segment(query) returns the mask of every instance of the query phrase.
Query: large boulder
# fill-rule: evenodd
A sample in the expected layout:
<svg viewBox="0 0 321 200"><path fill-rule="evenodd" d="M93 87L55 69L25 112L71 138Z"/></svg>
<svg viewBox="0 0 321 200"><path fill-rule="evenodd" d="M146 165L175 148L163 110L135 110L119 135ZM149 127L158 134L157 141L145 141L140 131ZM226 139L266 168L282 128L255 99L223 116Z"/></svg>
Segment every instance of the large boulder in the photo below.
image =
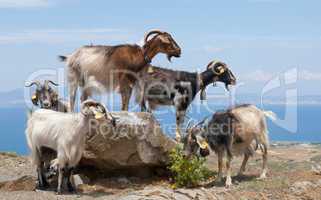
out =
<svg viewBox="0 0 321 200"><path fill-rule="evenodd" d="M106 124L102 124L92 123L89 136L87 139L85 152L79 166L88 169L88 166L93 167L107 173L114 172L124 172L135 175L141 175L145 176L149 169L159 169L165 166L168 162L168 153L176 145L175 141L167 136L163 133L159 124L152 114L143 112L138 113L126 112L116 112L111 114L117 118L118 118L116 128Z"/></svg>

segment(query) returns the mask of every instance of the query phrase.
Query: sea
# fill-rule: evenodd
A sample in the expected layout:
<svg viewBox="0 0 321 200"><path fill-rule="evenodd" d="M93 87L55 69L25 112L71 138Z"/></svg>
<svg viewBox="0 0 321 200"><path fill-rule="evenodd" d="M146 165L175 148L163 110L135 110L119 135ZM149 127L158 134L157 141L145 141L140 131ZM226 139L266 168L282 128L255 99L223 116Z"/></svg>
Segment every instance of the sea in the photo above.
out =
<svg viewBox="0 0 321 200"><path fill-rule="evenodd" d="M283 141L309 143L321 143L321 105L308 105L286 106L282 104L273 104L269 105L265 105L263 109L272 111L280 118L275 122L268 119L269 136L271 141ZM1 128L0 135L0 151L15 152L20 155L25 155L29 153L25 137L25 133L27 113L27 109L23 107L11 107L9 108L0 108L0 122ZM165 133L170 137L174 137L175 131L175 110L171 107L164 107L155 111L154 114L156 118L160 123ZM196 122L212 115L215 111L225 109L227 108L223 105L193 105L189 109L187 116L185 121L192 121Z"/></svg>

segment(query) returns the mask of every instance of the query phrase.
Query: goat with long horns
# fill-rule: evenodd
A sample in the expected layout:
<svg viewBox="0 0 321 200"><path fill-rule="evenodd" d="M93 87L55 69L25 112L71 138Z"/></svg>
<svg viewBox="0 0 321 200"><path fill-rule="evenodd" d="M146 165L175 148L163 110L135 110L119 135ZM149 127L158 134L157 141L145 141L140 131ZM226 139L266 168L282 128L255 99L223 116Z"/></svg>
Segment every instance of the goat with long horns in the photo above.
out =
<svg viewBox="0 0 321 200"><path fill-rule="evenodd" d="M30 87L35 85L36 89L34 93L31 98L32 103L36 106L39 106L40 108L49 109L56 111L63 112L68 112L68 106L67 102L63 101L62 100L58 98L58 96L57 92L53 90L49 84L51 84L55 86L58 86L58 84L50 80L45 80L43 84L40 83L40 81L34 81L30 83L25 85L25 87Z"/></svg>
<svg viewBox="0 0 321 200"><path fill-rule="evenodd" d="M228 85L234 85L236 82L236 78L224 62L212 61L207 65L206 70L200 73L192 73L184 71L175 71L163 68L151 66L147 70L147 72L141 72L139 82L138 81L135 88L136 100L141 106L143 112L146 110L146 101L148 104L148 111L154 110L159 106L166 106L173 105L176 109L176 140L180 141L181 135L180 126L184 121L185 114L188 107L193 100L197 93L201 90L201 99L205 99L205 89L210 83L223 82L228 90Z"/></svg>
<svg viewBox="0 0 321 200"><path fill-rule="evenodd" d="M181 49L169 33L158 30L152 30L145 35L144 40L145 44L141 47L137 45L131 45L127 44L114 46L91 45L82 47L78 49L69 56L60 56L61 61L66 61L68 68L68 77L70 97L70 107L72 112L74 110L76 93L78 86L83 88L81 97L81 101L86 100L95 91L102 92L115 91L115 90L120 92L122 100L122 110L128 110L129 101L132 93L132 88L137 80L137 73L148 66L156 54L161 53L166 54L169 61L171 60L171 57L179 57L181 53Z"/></svg>

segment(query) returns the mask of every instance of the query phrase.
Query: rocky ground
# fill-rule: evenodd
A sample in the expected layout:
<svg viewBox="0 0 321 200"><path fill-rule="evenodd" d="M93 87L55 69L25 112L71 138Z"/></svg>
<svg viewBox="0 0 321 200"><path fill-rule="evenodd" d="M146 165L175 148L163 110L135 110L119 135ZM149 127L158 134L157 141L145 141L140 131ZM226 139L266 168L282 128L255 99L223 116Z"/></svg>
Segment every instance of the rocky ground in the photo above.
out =
<svg viewBox="0 0 321 200"><path fill-rule="evenodd" d="M283 144L271 145L269 160L269 169L268 178L264 180L257 180L261 167L261 157L259 153L249 160L247 171L243 177L233 177L233 187L226 189L224 184L210 180L199 187L195 188L188 188L172 189L169 178L163 177L164 178L157 177L145 179L130 177L106 178L99 176L94 180L86 182L86 178L82 178L85 183L78 185L78 193L56 196L54 190L46 191L35 191L35 172L30 163L28 158L15 155L14 153L0 153L0 199L21 199L25 200L42 199L126 199L134 200L143 199L242 199L312 199L321 200L321 169L317 167L321 165L321 145L295 144ZM207 164L211 170L216 171L216 157L213 155L209 157ZM241 158L233 160L233 174L236 174L241 161Z"/></svg>

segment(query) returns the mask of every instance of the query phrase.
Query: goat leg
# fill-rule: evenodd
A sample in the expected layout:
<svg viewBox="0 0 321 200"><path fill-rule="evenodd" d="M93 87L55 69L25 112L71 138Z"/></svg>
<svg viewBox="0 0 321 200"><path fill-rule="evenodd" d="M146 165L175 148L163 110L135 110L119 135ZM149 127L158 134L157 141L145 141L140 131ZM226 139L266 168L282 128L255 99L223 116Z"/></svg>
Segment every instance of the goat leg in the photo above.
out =
<svg viewBox="0 0 321 200"><path fill-rule="evenodd" d="M185 111L177 109L176 114L176 134L175 138L177 142L180 142L181 140L181 132L180 127L183 122L184 122L185 112Z"/></svg>
<svg viewBox="0 0 321 200"><path fill-rule="evenodd" d="M57 191L57 195L60 195L62 193L63 175L64 177L63 167L62 169L59 165L58 172L58 182Z"/></svg>
<svg viewBox="0 0 321 200"><path fill-rule="evenodd" d="M132 90L132 88L131 87L128 87L121 89L122 107L121 110L124 111L128 111L129 105L129 101L131 96Z"/></svg>
<svg viewBox="0 0 321 200"><path fill-rule="evenodd" d="M245 171L247 162L249 158L249 154L245 153L244 156L244 157L241 167L239 171L238 176L242 176Z"/></svg>
<svg viewBox="0 0 321 200"><path fill-rule="evenodd" d="M46 177L44 173L44 162L41 162L39 166L37 168L38 183L37 188L40 189L46 189L48 187L48 183L46 179Z"/></svg>
<svg viewBox="0 0 321 200"><path fill-rule="evenodd" d="M230 164L231 164L232 157L228 156L227 157L226 166L226 170L227 172L225 185L228 189L232 184L231 175L231 168Z"/></svg>
<svg viewBox="0 0 321 200"><path fill-rule="evenodd" d="M146 112L147 109L146 108L145 98L143 96L142 99L140 103L141 108L141 112Z"/></svg>
<svg viewBox="0 0 321 200"><path fill-rule="evenodd" d="M262 150L263 156L262 154L263 160L263 167L262 172L259 178L259 179L263 179L266 178L267 168L267 145L265 144L263 144L263 148Z"/></svg>
<svg viewBox="0 0 321 200"><path fill-rule="evenodd" d="M76 97L76 92L77 90L75 88L71 87L72 88L68 90L71 90L70 93L69 105L70 104L69 106L70 112L73 112L75 108L74 109L75 105Z"/></svg>
<svg viewBox="0 0 321 200"><path fill-rule="evenodd" d="M222 180L223 174L223 154L220 150L218 153L218 178L217 176L216 181L220 182Z"/></svg>
<svg viewBox="0 0 321 200"><path fill-rule="evenodd" d="M68 168L70 169L67 169L65 177L67 181L67 187L69 192L74 192L76 191L74 187L73 186L71 181L73 172L73 168Z"/></svg>

